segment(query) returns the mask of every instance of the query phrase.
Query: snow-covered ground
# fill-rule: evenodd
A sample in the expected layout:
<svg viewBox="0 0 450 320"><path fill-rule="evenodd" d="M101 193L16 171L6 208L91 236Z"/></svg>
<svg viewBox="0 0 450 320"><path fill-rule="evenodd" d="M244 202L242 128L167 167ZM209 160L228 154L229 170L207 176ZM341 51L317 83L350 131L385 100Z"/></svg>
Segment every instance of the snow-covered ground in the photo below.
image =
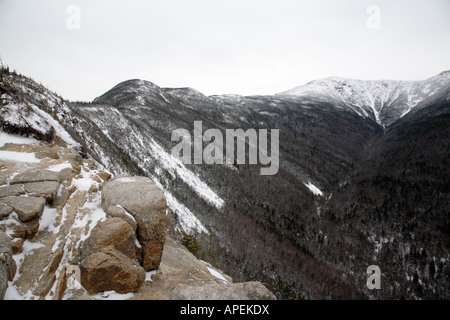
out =
<svg viewBox="0 0 450 320"><path fill-rule="evenodd" d="M39 141L33 138L21 136L20 135L8 134L2 131L0 131L0 147L3 147L6 143L21 144L25 144L30 145L35 143L39 143Z"/></svg>
<svg viewBox="0 0 450 320"><path fill-rule="evenodd" d="M101 192L96 192L92 198L88 197L75 216L68 232L64 231L69 226L65 224L69 218L69 213L65 205L59 214L57 209L46 205L39 221L38 233L33 239L24 241L22 252L12 255L17 267L15 278L9 282L4 300L19 300L40 299L33 294L34 286L24 293L16 287L15 283L21 277L22 265L26 258L35 254L42 248L47 245L50 237L54 239L50 244L54 253L64 245L64 254L55 275L59 276L63 267L68 265L74 258L72 249L78 247L89 235L98 222L106 219L106 214L101 208ZM37 159L34 152L30 152L29 146L27 152L17 152L0 150L0 159L15 163L21 162L20 170L37 169L46 169L56 172L73 167L69 162L58 159ZM72 179L71 185L65 188L75 190L72 196L82 193L86 194L93 184L99 188L99 182L92 178L100 172L82 165L80 174ZM0 143L3 147L7 143L31 145L37 150L45 144L34 139L8 134L0 132ZM10 236L14 233L12 226L19 224L17 215L14 211L7 218L0 221L0 225L6 230L6 234ZM10 180L17 172L12 171L8 173ZM49 236L43 238L39 237L41 231ZM58 192L59 196L64 185L61 184ZM5 173L9 170L6 163ZM49 292L56 292L54 288ZM52 299L49 295L45 298ZM78 231L81 235L75 235ZM27 149L27 145L22 148Z"/></svg>

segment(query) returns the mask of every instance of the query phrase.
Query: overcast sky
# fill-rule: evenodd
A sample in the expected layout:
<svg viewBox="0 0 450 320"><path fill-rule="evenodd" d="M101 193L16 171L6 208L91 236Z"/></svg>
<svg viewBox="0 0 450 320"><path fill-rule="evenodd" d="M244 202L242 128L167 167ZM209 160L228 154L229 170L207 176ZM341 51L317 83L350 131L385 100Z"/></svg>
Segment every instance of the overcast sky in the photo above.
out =
<svg viewBox="0 0 450 320"><path fill-rule="evenodd" d="M192 87L206 94L275 94L316 79L333 76L361 79L423 80L450 68L450 0L313 0L309 1L289 0L167 0L160 1L106 0L0 0L0 55L5 65L40 82L67 99L89 101L102 94L121 81L137 78L151 81L161 87Z"/></svg>

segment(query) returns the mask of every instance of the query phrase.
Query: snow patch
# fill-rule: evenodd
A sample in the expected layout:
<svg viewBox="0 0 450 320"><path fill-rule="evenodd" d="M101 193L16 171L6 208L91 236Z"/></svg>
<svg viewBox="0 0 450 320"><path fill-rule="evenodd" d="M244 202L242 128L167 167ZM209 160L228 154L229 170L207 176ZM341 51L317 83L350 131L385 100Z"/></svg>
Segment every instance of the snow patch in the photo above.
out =
<svg viewBox="0 0 450 320"><path fill-rule="evenodd" d="M152 276L156 274L157 270L152 270L154 271L146 272L146 277L145 281L151 281L149 282L153 281L152 278Z"/></svg>
<svg viewBox="0 0 450 320"><path fill-rule="evenodd" d="M119 178L115 179L123 183L128 183L135 182L136 180L135 178L129 177L125 177L121 178Z"/></svg>
<svg viewBox="0 0 450 320"><path fill-rule="evenodd" d="M0 151L0 160L3 160L16 162L37 163L41 161L35 157L35 154L31 153L27 153L8 151Z"/></svg>
<svg viewBox="0 0 450 320"><path fill-rule="evenodd" d="M57 229L54 226L54 225L56 221L57 213L56 209L52 208L50 208L46 206L42 215L39 221L39 231L43 230L48 229L49 232L56 233Z"/></svg>
<svg viewBox="0 0 450 320"><path fill-rule="evenodd" d="M134 295L133 291L132 293L120 294L115 291L106 291L92 296L98 300L127 300L133 297Z"/></svg>
<svg viewBox="0 0 450 320"><path fill-rule="evenodd" d="M319 196L323 196L323 192L320 189L310 182L306 183L308 184L304 183L304 184L314 195Z"/></svg>
<svg viewBox="0 0 450 320"><path fill-rule="evenodd" d="M207 267L208 270L211 274L212 275L217 278L224 282L224 283L228 283L228 281L226 280L222 274L215 270L209 267Z"/></svg>
<svg viewBox="0 0 450 320"><path fill-rule="evenodd" d="M82 177L77 179L73 179L72 181L72 185L78 187L76 188L82 191L89 191L89 190L92 185L98 183L93 180L92 180L90 171L87 171L81 170Z"/></svg>
<svg viewBox="0 0 450 320"><path fill-rule="evenodd" d="M59 164L49 166L47 170L55 172L59 172L63 170L68 168L72 168L72 165L67 161L64 162Z"/></svg>
<svg viewBox="0 0 450 320"><path fill-rule="evenodd" d="M3 147L6 143L19 144L24 144L29 145L37 143L39 143L39 141L33 138L25 137L18 135L8 134L4 132L0 131L0 147Z"/></svg>
<svg viewBox="0 0 450 320"><path fill-rule="evenodd" d="M223 274L217 270L213 268L211 264L205 261L201 260L201 261L206 267L210 273L212 275L218 279L225 283L229 283L229 281L225 278Z"/></svg>

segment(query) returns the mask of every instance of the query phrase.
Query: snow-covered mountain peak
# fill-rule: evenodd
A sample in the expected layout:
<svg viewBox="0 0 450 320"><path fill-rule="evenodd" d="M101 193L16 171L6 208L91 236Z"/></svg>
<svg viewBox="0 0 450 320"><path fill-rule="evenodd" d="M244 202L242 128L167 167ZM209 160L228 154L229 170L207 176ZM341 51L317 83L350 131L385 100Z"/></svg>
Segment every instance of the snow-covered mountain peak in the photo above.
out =
<svg viewBox="0 0 450 320"><path fill-rule="evenodd" d="M313 81L306 84L278 94L278 96L291 98L310 99L330 102L338 107L350 109L361 116L375 121L382 126L388 126L411 111L415 107L426 99L438 94L448 92L444 90L450 86L450 71L446 71L426 80L418 81L380 80L364 80L348 79L337 77L330 77Z"/></svg>

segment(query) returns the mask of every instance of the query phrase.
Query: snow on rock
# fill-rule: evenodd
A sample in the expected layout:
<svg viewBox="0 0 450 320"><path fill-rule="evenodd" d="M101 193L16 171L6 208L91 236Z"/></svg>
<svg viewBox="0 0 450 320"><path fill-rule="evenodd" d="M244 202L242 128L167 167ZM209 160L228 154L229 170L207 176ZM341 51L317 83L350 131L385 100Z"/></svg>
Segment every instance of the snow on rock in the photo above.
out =
<svg viewBox="0 0 450 320"><path fill-rule="evenodd" d="M22 148L33 152L27 153L0 150L0 159L7 158L8 161L3 163L3 173L10 178L26 170L49 170L60 173L63 169L72 168L71 178L61 182L53 207L51 203L46 204L42 214L38 219L36 226L37 230L32 239L28 239L26 234L16 233L23 226L15 211L0 221L0 225L12 239L21 250L12 256L20 272L16 272L15 277L9 284L5 297L6 300L40 299L38 298L53 299L58 280L64 270L76 257L76 251L88 237L98 222L106 219L106 214L101 208L101 193L93 191L99 189L99 179L92 179L100 172L90 167L89 162L80 162L79 175L70 162L57 159L37 159L34 152L41 152L56 147L33 139L14 136L1 132L1 141L7 143L16 143L10 148ZM47 283L43 280L50 276L49 272L53 272L56 280L50 288L51 282ZM73 151L66 148L56 148L62 159L67 152L72 153ZM32 196L29 194L25 194L21 197ZM28 148L29 143L34 145ZM98 188L90 188L94 185Z"/></svg>
<svg viewBox="0 0 450 320"><path fill-rule="evenodd" d="M116 179L122 183L131 183L136 181L136 179L129 177L124 177L122 178L118 178Z"/></svg>
<svg viewBox="0 0 450 320"><path fill-rule="evenodd" d="M64 162L59 164L49 166L47 170L55 172L59 172L63 170L68 168L72 168L72 165L67 161Z"/></svg>
<svg viewBox="0 0 450 320"><path fill-rule="evenodd" d="M215 277L219 279L225 283L226 283L230 282L220 273L214 269L210 267L207 267L208 271Z"/></svg>
<svg viewBox="0 0 450 320"><path fill-rule="evenodd" d="M31 153L18 152L10 151L4 151L0 150L0 160L3 160L15 162L38 163L40 162L40 160L35 157L35 154Z"/></svg>

